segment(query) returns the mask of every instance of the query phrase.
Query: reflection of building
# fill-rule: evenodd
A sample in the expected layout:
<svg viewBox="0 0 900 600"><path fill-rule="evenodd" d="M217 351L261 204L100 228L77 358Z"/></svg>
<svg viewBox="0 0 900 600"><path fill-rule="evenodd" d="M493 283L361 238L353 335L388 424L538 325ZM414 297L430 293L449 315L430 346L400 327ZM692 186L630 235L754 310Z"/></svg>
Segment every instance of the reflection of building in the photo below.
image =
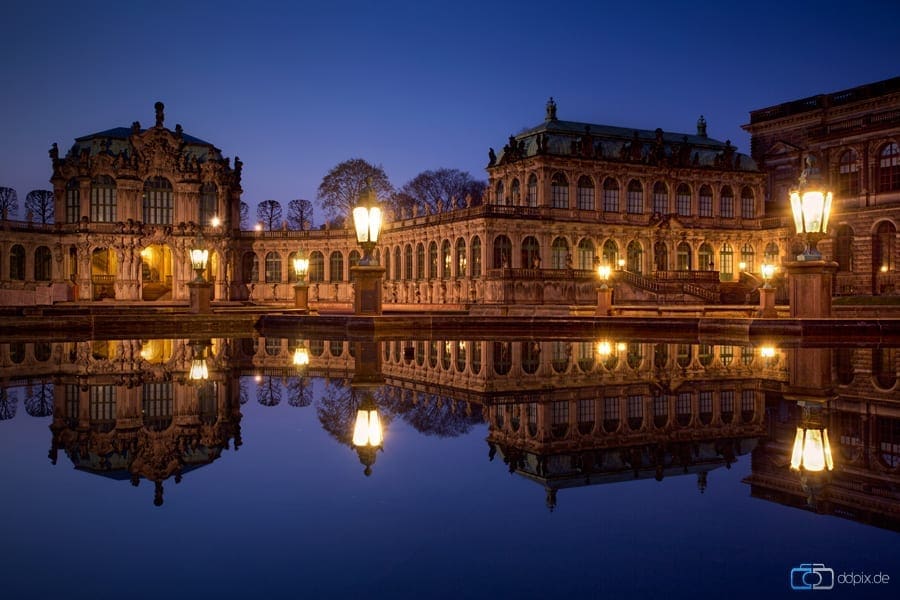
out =
<svg viewBox="0 0 900 600"><path fill-rule="evenodd" d="M871 294L894 293L897 289L897 229L900 219L900 84L900 77L833 93L818 95L752 111L745 129L752 134L752 157L768 175L768 202L784 215L790 210L786 202L789 189L795 185L807 153L814 155L835 196L832 221L829 225L831 236L821 241L818 247L826 257L840 264L835 283L835 294Z"/></svg>

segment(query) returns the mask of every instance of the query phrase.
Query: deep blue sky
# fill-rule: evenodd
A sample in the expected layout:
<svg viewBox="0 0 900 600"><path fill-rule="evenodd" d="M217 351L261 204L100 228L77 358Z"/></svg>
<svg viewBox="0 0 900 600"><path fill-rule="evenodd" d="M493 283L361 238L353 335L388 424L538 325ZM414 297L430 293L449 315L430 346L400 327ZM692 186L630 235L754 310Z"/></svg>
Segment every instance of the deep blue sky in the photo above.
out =
<svg viewBox="0 0 900 600"><path fill-rule="evenodd" d="M693 132L698 115L705 114L712 138L730 139L746 152L750 141L741 128L752 109L900 75L899 3L893 0L862 2L804 1L712 2L686 6L676 2L451 1L193 2L5 2L0 10L0 87L0 185L17 188L21 205L29 189L50 187L48 149L54 140L65 152L75 137L138 120L152 126L154 101L166 103L166 126L182 123L186 132L216 144L226 155L244 160L244 200L253 205L264 199L314 198L323 174L340 161L356 156L382 165L397 187L425 169L456 167L483 179L488 147L501 148L508 135L541 122L547 96L556 97L560 118L640 128Z"/></svg>

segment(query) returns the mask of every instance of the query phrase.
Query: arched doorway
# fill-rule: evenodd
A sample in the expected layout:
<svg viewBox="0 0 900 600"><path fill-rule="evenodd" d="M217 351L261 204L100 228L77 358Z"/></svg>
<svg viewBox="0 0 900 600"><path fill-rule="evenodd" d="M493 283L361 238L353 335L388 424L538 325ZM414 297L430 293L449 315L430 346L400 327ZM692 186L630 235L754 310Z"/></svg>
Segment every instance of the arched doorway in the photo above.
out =
<svg viewBox="0 0 900 600"><path fill-rule="evenodd" d="M141 251L141 265L142 299L151 301L172 299L172 257L171 250L165 245L149 245Z"/></svg>
<svg viewBox="0 0 900 600"><path fill-rule="evenodd" d="M116 253L107 248L97 248L92 251L91 258L91 266L92 300L101 300L106 298L115 299L115 283L117 267L116 260Z"/></svg>

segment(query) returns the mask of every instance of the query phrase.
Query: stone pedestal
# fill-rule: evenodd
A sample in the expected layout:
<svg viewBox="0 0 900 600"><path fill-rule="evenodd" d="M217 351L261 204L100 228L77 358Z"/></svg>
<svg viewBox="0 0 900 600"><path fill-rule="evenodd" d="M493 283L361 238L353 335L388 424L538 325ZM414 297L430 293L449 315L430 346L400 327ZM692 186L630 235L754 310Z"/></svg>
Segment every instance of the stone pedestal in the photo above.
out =
<svg viewBox="0 0 900 600"><path fill-rule="evenodd" d="M190 311L193 313L210 313L211 309L210 304L212 292L212 284L207 282L191 282L187 284L189 289L190 301Z"/></svg>
<svg viewBox="0 0 900 600"><path fill-rule="evenodd" d="M611 314L612 300L612 288L607 286L602 286L597 289L597 301L596 316L607 316Z"/></svg>
<svg viewBox="0 0 900 600"><path fill-rule="evenodd" d="M775 307L775 288L771 287L759 287L759 307L758 316L765 318L773 318L778 316Z"/></svg>
<svg viewBox="0 0 900 600"><path fill-rule="evenodd" d="M305 284L298 284L294 286L294 307L301 310L308 311L308 298L309 290L308 285L304 283Z"/></svg>
<svg viewBox="0 0 900 600"><path fill-rule="evenodd" d="M382 279L385 272L384 268L380 266L355 266L350 268L350 274L354 284L354 292L353 309L355 315L382 315Z"/></svg>
<svg viewBox="0 0 900 600"><path fill-rule="evenodd" d="M838 267L837 263L825 261L798 261L785 264L789 279L790 317L795 318L827 318L831 316L832 296L832 282L834 274Z"/></svg>

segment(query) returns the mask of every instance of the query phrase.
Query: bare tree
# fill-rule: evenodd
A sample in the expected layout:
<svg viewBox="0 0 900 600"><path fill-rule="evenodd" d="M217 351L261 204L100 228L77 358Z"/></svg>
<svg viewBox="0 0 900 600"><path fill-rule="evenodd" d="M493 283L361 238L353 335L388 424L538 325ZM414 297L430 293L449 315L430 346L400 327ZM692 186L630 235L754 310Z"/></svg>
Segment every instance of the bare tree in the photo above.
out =
<svg viewBox="0 0 900 600"><path fill-rule="evenodd" d="M332 168L325 176L319 186L317 196L321 203L322 208L328 217L344 216L349 215L352 209L357 204L360 192L366 187L366 179L371 177L373 186L378 197L382 199L390 198L393 192L393 188L382 167L372 165L361 158L353 158L343 162Z"/></svg>
<svg viewBox="0 0 900 600"><path fill-rule="evenodd" d="M18 210L18 202L17 193L15 189L8 187L0 187L0 213L3 219L15 218Z"/></svg>
<svg viewBox="0 0 900 600"><path fill-rule="evenodd" d="M280 228L282 221L282 209L281 205L277 200L263 200L258 206L256 214L258 221L262 223L264 229L270 231Z"/></svg>
<svg viewBox="0 0 900 600"><path fill-rule="evenodd" d="M49 190L32 190L27 194L25 202L25 208L33 218L42 224L52 223L54 219L54 193Z"/></svg>
<svg viewBox="0 0 900 600"><path fill-rule="evenodd" d="M306 199L294 199L289 201L288 208L288 214L287 219L289 229L302 230L310 229L312 224L313 206L311 201Z"/></svg>
<svg viewBox="0 0 900 600"><path fill-rule="evenodd" d="M445 211L466 206L467 196L473 204L480 204L485 186L484 182L474 180L469 173L455 169L442 169L424 171L408 182L401 188L401 192L407 199L411 199L421 208L432 212L439 211Z"/></svg>
<svg viewBox="0 0 900 600"><path fill-rule="evenodd" d="M17 394L14 392L8 392L6 388L0 388L0 420L7 420L12 418L15 416L17 409Z"/></svg>
<svg viewBox="0 0 900 600"><path fill-rule="evenodd" d="M282 389L281 382L277 379L271 376L265 376L258 386L257 395L258 403L264 406L276 406L281 402L282 396Z"/></svg>
<svg viewBox="0 0 900 600"><path fill-rule="evenodd" d="M28 414L33 417L43 417L52 416L53 412L53 384L47 383L43 383L27 388L24 403L25 409Z"/></svg>
<svg viewBox="0 0 900 600"><path fill-rule="evenodd" d="M240 229L245 230L249 229L249 205L245 202L241 200L239 207L239 225Z"/></svg>
<svg viewBox="0 0 900 600"><path fill-rule="evenodd" d="M302 377L292 377L287 380L286 386L288 394L288 404L293 407L303 407L311 405L313 398L312 393L313 391L307 379Z"/></svg>

